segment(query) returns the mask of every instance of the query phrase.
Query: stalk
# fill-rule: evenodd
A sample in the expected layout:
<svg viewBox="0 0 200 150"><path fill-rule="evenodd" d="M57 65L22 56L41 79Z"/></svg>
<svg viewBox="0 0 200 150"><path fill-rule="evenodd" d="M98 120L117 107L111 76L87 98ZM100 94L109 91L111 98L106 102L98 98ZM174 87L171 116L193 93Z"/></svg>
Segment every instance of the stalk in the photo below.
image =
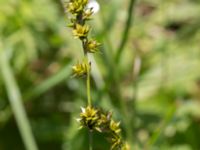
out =
<svg viewBox="0 0 200 150"><path fill-rule="evenodd" d="M89 150L93 150L92 144L93 142L93 138L92 131L89 131Z"/></svg>
<svg viewBox="0 0 200 150"><path fill-rule="evenodd" d="M84 44L83 47L84 52L87 62L86 63L88 64L87 71L86 87L87 91L87 98L88 106L92 107L91 93L90 90L91 92L90 85L90 67L89 66L90 64L88 58L89 60ZM93 141L92 130L91 131L89 130L88 129L89 133L89 150L93 150L93 146L92 145Z"/></svg>
<svg viewBox="0 0 200 150"><path fill-rule="evenodd" d="M90 70L88 67L87 72L87 95L88 105L91 106L92 106L91 98L90 85ZM87 59L87 63L89 64L88 57Z"/></svg>
<svg viewBox="0 0 200 150"><path fill-rule="evenodd" d="M91 93L90 82L90 64L88 56L88 52L86 47L86 43L88 40L88 38L82 39L81 37L80 39L82 43L82 47L85 59L86 59L87 69L86 76L87 74L86 80L86 84L87 100L88 106L92 107ZM93 144L92 130L88 130L89 136L89 150L93 150L93 147L92 144L93 146L92 142ZM85 23L85 22L82 17L83 17L82 13L80 13L77 17L77 22L82 25L86 24Z"/></svg>

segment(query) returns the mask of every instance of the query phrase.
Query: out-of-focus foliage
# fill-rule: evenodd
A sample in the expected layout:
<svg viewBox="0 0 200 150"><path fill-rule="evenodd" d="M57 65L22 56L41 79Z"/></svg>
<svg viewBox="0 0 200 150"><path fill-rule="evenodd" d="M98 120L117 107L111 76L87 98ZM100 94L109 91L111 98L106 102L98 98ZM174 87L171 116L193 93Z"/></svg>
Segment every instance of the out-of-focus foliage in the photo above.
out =
<svg viewBox="0 0 200 150"><path fill-rule="evenodd" d="M129 39L121 57L120 63L116 63L114 58L125 24L129 0L99 0L101 8L90 23L93 24L92 36L97 37L102 44L100 53L91 58L93 67L92 74L92 97L95 104L114 112L114 117L121 122L124 137L134 136L131 142L132 149L173 150L200 150L200 145L198 138L200 131L200 47L200 1L196 0L153 0L141 0L136 2L134 14L134 21L129 34ZM0 39L1 47L7 54L23 97L25 107L37 142L40 150L88 150L88 134L86 130L78 130L78 124L75 120L80 112L80 107L86 105L85 85L84 80L71 78L71 70L72 62L81 58L81 44L77 39L73 39L71 32L66 26L67 22L61 1L51 0L0 0ZM0 72L0 150L21 150L25 149L9 104L4 83ZM104 150L109 149L108 141L96 133L94 137L94 150ZM132 76L139 67L140 71L137 80ZM133 133L127 133L131 127Z"/></svg>

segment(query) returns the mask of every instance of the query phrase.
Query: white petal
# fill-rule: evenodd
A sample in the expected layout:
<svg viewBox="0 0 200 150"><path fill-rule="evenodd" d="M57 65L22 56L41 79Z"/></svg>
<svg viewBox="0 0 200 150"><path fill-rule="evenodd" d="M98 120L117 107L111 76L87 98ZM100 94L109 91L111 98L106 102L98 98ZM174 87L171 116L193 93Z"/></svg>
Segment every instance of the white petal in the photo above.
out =
<svg viewBox="0 0 200 150"><path fill-rule="evenodd" d="M97 13L100 9L100 7L99 3L95 0L90 0L87 6L87 8L92 8L93 13Z"/></svg>
<svg viewBox="0 0 200 150"><path fill-rule="evenodd" d="M81 107L82 114L83 113L85 113L85 108Z"/></svg>

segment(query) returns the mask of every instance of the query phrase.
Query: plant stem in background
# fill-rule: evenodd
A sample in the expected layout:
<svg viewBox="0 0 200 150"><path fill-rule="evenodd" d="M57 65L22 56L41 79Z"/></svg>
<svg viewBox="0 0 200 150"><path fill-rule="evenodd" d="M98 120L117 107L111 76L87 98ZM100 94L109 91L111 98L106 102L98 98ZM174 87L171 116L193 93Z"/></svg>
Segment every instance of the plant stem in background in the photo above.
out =
<svg viewBox="0 0 200 150"><path fill-rule="evenodd" d="M120 44L117 50L116 56L115 58L115 62L118 63L119 63L121 56L121 55L123 51L128 38L129 32L131 25L133 17L133 11L136 0L130 0L128 12L128 16L127 18L126 25L122 34L122 36Z"/></svg>
<svg viewBox="0 0 200 150"><path fill-rule="evenodd" d="M130 121L131 124L133 129L134 134L133 138L135 139L133 139L135 143L138 142L137 137L135 130L136 126L135 128L135 123L137 116L137 105L136 101L137 103L138 89L138 80L141 68L141 65L142 61L138 51L136 49L135 59L133 65L133 93L132 104L133 116L131 116L132 119Z"/></svg>
<svg viewBox="0 0 200 150"><path fill-rule="evenodd" d="M134 81L133 88L134 90L133 101L136 101L137 100L138 88L138 82L139 74L141 69L141 65L142 61L141 63L141 58L137 53L136 55L133 66L133 83Z"/></svg>
<svg viewBox="0 0 200 150"><path fill-rule="evenodd" d="M22 102L21 94L18 87L15 79L13 75L12 70L9 64L8 59L6 56L5 52L7 52L0 49L0 66L2 74L3 80L5 84L7 91L10 104L14 113L15 118L24 143L27 150L38 150L34 137L31 130L30 124L29 122L24 108Z"/></svg>

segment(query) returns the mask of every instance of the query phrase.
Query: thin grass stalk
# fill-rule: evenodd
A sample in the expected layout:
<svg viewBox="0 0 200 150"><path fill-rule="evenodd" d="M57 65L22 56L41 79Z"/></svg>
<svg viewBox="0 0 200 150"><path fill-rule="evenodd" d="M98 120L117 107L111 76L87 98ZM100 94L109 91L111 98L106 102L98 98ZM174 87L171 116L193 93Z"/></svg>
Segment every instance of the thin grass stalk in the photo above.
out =
<svg viewBox="0 0 200 150"><path fill-rule="evenodd" d="M8 58L6 57L6 53L1 48L0 51L0 66L4 83L6 87L8 95L8 98L17 123L23 141L26 149L29 150L38 150L34 137L31 130L30 124L27 117L25 109L23 106L22 101L21 94L15 79L13 75L12 70L9 64Z"/></svg>
<svg viewBox="0 0 200 150"><path fill-rule="evenodd" d="M136 54L133 66L133 91L132 106L133 114L134 114L131 120L130 121L130 122L133 127L133 129L134 135L132 140L136 142L134 143L138 142L138 141L135 131L135 123L137 116L137 101L139 89L138 88L138 80L141 68L141 65L142 61L138 51L136 51Z"/></svg>
<svg viewBox="0 0 200 150"><path fill-rule="evenodd" d="M115 58L115 62L118 63L119 63L121 56L122 53L124 49L126 43L128 39L129 33L130 28L132 23L133 17L133 13L134 7L136 0L130 0L129 4L128 15L126 22L126 25L122 34L122 36L120 44L117 50L116 56Z"/></svg>

